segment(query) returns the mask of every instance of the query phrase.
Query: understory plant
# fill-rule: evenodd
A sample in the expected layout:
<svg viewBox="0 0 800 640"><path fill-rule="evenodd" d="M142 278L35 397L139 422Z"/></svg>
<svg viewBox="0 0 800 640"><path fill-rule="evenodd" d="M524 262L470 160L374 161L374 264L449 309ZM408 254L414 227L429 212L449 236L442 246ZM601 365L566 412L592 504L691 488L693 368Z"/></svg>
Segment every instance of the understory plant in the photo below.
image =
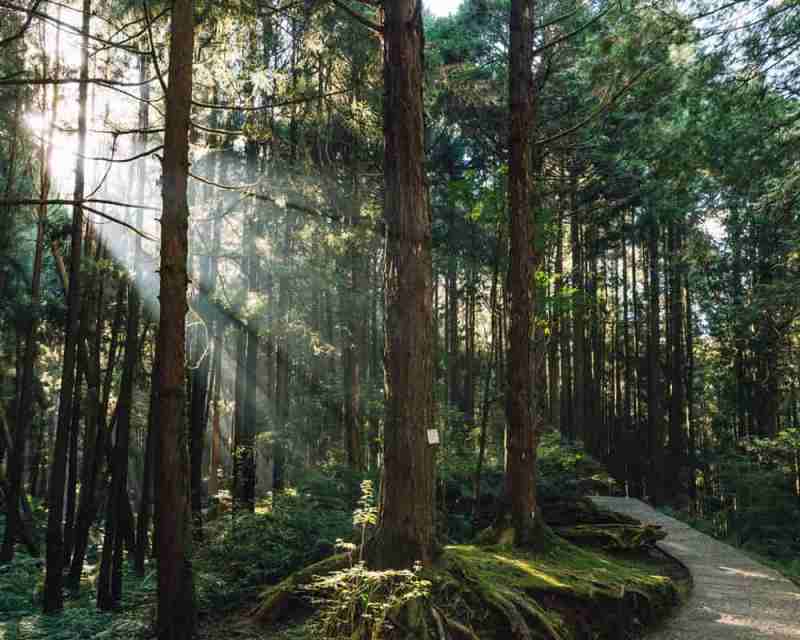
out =
<svg viewBox="0 0 800 640"><path fill-rule="evenodd" d="M369 479L361 482L361 494L353 514L353 523L359 534L358 559L345 569L322 576L317 576L305 588L318 612L309 627L314 636L331 640L351 640L355 637L378 638L393 625L393 615L413 600L427 597L430 592L431 583L420 576L421 566L418 562L411 569L374 571L367 568L362 557L368 529L378 523L378 513L374 503L373 485ZM339 549L348 552L352 560L357 546L338 539L336 544Z"/></svg>

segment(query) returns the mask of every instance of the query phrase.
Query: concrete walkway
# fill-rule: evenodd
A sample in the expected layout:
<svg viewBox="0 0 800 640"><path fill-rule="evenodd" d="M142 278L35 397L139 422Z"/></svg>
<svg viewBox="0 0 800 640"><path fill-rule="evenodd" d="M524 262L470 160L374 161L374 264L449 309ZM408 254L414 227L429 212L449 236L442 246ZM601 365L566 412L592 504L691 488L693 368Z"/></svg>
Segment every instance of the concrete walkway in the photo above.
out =
<svg viewBox="0 0 800 640"><path fill-rule="evenodd" d="M637 499L594 497L595 503L604 508L629 515L646 523L660 525L668 534L666 539L658 543L660 547L683 562L691 571L694 581L694 589L687 602L658 629L648 636L649 640L753 640L763 638L793 640L800 639L800 589L775 571L756 562L734 548L697 531L681 522L657 512L649 506Z"/></svg>

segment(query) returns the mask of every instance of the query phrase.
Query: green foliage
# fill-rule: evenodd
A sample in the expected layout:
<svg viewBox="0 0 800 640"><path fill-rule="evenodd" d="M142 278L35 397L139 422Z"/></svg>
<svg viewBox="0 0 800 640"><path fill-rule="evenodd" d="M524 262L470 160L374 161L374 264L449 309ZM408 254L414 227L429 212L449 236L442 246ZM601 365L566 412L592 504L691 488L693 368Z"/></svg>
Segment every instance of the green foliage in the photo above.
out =
<svg viewBox="0 0 800 640"><path fill-rule="evenodd" d="M216 609L225 609L234 607L266 585L275 583L299 568L332 553L336 539L350 538L353 531L352 515L345 509L325 506L310 496L293 492L285 492L275 497L270 505L252 514L235 514L210 524L208 528L208 542L200 547L195 568L199 602L204 606Z"/></svg>
<svg viewBox="0 0 800 640"><path fill-rule="evenodd" d="M753 553L795 579L800 579L800 530L786 524L800 521L800 499L796 494L794 459L797 442L797 429L787 429L773 438L753 438L737 449L730 448L708 459L706 469L701 478L702 498L693 512L676 514L701 530Z"/></svg>
<svg viewBox="0 0 800 640"><path fill-rule="evenodd" d="M23 552L18 552L10 564L0 566L0 637L4 640L76 640L84 638L143 638L149 636L151 629L151 606L154 602L157 583L154 566L143 579L135 576L125 564L123 571L123 594L119 612L109 613L98 611L95 602L95 594L90 584L83 584L79 598L67 600L63 614L50 616L42 614L40 598L44 579L44 563L42 559L31 557Z"/></svg>
<svg viewBox="0 0 800 640"><path fill-rule="evenodd" d="M363 560L363 552L366 541L366 532L369 527L377 525L378 521L378 511L374 503L374 495L372 481L368 480L364 480L361 484L361 495L359 499L357 508L353 514L353 524L358 530L360 527L360 540L359 559Z"/></svg>
<svg viewBox="0 0 800 640"><path fill-rule="evenodd" d="M575 498L596 491L613 492L619 487L603 465L588 454L579 442L563 441L557 432L548 432L542 435L538 451L537 474L539 495L541 500L554 499Z"/></svg>
<svg viewBox="0 0 800 640"><path fill-rule="evenodd" d="M379 638L384 628L391 625L388 619L390 612L400 609L409 602L429 595L431 583L421 577L419 564L411 570L370 571L361 561L353 566L326 576L319 576L306 587L317 610L310 627L315 637L333 640L350 640L357 630L360 637Z"/></svg>

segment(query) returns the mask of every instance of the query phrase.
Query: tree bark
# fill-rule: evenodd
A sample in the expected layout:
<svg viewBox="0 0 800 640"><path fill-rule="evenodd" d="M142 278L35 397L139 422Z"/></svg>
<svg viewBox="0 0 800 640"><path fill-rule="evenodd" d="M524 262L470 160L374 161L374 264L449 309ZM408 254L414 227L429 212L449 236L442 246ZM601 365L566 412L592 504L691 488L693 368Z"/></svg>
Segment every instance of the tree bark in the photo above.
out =
<svg viewBox="0 0 800 640"><path fill-rule="evenodd" d="M386 245L385 273L385 396L384 459L378 527L369 549L368 562L374 568L407 568L417 561L430 566L434 555L434 451L428 440L429 430L433 429L432 287L431 224L424 173L423 64L422 0L397 0L386 4L384 27L384 149Z"/></svg>
<svg viewBox="0 0 800 640"><path fill-rule="evenodd" d="M511 40L509 52L509 149L508 198L509 206L510 260L508 280L510 328L507 367L506 411L508 422L506 490L510 518L514 531L514 543L518 545L535 545L540 541L540 519L537 515L536 484L535 472L538 432L533 413L533 393L531 335L535 293L532 270L537 261L534 248L530 189L531 139L534 120L533 35L535 0L512 0L510 24Z"/></svg>
<svg viewBox="0 0 800 640"><path fill-rule="evenodd" d="M187 256L189 211L187 202L188 146L192 90L194 23L192 0L174 0L171 13L169 66L162 182L160 324L158 344L159 432L157 475L158 577L158 608L157 631L159 640L190 640L193 636L196 622L191 551L192 542L189 503L189 466L185 426L185 352L187 300Z"/></svg>

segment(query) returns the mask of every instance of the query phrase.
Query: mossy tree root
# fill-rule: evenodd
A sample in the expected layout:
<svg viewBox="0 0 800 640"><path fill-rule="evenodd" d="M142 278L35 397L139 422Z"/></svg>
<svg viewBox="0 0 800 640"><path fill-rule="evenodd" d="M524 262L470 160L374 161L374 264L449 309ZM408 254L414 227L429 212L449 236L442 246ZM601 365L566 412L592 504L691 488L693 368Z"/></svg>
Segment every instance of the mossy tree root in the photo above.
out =
<svg viewBox="0 0 800 640"><path fill-rule="evenodd" d="M603 525L578 525L570 527L560 527L554 530L559 536L575 544L586 545L608 550L617 550L630 551L654 546L656 542L666 537L666 532L656 526L650 525L605 524Z"/></svg>
<svg viewBox="0 0 800 640"><path fill-rule="evenodd" d="M262 592L259 605L252 610L250 615L259 622L263 624L271 624L277 622L286 614L290 604L299 598L300 588L310 584L316 576L325 575L346 568L350 563L350 556L346 554L335 555L297 571L279 583L268 588Z"/></svg>
<svg viewBox="0 0 800 640"><path fill-rule="evenodd" d="M461 586L466 589L481 608L486 606L497 614L507 626L512 640L565 640L564 636L552 623L543 609L530 597L513 589L488 584L472 574L461 562L453 561L449 570L460 579Z"/></svg>

